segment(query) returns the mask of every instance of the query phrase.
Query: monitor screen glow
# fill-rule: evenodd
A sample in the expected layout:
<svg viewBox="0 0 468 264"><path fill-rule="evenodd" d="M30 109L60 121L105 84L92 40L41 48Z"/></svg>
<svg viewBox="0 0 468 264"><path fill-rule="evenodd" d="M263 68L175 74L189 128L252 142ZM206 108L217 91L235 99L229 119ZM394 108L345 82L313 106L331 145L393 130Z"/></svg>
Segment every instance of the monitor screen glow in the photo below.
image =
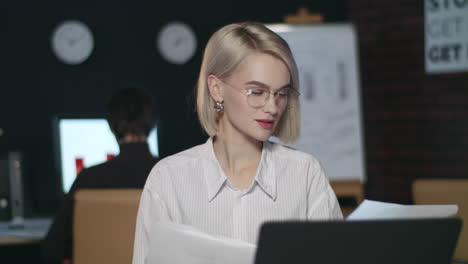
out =
<svg viewBox="0 0 468 264"><path fill-rule="evenodd" d="M63 118L58 120L58 133L62 189L64 193L67 193L72 185L77 175L81 170L104 162L119 154L119 149L118 144L108 125L107 121L103 118ZM156 126L150 133L148 137L148 144L152 155L159 156L157 134Z"/></svg>

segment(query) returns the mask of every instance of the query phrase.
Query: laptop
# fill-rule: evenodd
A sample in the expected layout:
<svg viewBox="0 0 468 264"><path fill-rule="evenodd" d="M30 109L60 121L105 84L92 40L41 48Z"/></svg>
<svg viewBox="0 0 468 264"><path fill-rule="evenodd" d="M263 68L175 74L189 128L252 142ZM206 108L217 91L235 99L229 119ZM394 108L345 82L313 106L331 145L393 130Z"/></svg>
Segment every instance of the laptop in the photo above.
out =
<svg viewBox="0 0 468 264"><path fill-rule="evenodd" d="M451 262L462 224L460 219L448 218L440 218L436 219L412 219L348 221L330 221L324 222L320 221L298 222L272 222L266 223L261 227L255 259L255 264L293 264L306 263L329 264L447 264Z"/></svg>

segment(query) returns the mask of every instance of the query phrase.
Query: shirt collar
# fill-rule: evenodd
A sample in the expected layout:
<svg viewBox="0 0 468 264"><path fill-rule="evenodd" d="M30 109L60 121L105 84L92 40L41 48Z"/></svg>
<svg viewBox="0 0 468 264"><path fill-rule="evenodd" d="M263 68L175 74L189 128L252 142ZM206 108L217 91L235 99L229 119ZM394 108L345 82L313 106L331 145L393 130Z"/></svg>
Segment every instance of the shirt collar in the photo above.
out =
<svg viewBox="0 0 468 264"><path fill-rule="evenodd" d="M262 190L274 201L276 200L276 192L277 188L276 183L277 177L274 168L275 163L272 159L272 151L274 147L274 144L266 140L263 145L262 155L261 159L256 175L255 180Z"/></svg>
<svg viewBox="0 0 468 264"><path fill-rule="evenodd" d="M271 159L272 150L274 145L266 140L263 145L261 161L257 169L256 176L254 180L259 186L272 200L276 200L276 175L273 167L274 163L270 161ZM215 155L213 146L212 137L210 137L204 145L204 149L208 158L208 162L212 163L205 167L205 177L207 185L208 195L208 200L211 201L215 198L222 188L226 183L227 179Z"/></svg>
<svg viewBox="0 0 468 264"><path fill-rule="evenodd" d="M142 155L146 155L149 156L153 155L151 153L147 142L134 142L130 143L125 143L119 144L120 153L119 153L118 157L128 159L141 159Z"/></svg>

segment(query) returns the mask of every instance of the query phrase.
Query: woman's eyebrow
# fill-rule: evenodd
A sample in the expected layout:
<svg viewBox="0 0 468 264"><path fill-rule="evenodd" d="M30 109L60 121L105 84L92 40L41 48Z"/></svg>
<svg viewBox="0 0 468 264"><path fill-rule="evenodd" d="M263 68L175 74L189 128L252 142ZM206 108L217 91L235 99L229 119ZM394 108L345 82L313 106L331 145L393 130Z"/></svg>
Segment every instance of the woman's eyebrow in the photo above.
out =
<svg viewBox="0 0 468 264"><path fill-rule="evenodd" d="M262 82L253 80L251 81L249 81L244 84L249 85L255 85L265 88L270 89L272 88L268 85ZM277 89L278 90L286 88L290 88L291 86L291 84L289 83L286 84Z"/></svg>
<svg viewBox="0 0 468 264"><path fill-rule="evenodd" d="M244 84L249 85L255 85L260 86L265 88L269 88L271 87L266 84L258 81L252 80L253 81L249 81Z"/></svg>

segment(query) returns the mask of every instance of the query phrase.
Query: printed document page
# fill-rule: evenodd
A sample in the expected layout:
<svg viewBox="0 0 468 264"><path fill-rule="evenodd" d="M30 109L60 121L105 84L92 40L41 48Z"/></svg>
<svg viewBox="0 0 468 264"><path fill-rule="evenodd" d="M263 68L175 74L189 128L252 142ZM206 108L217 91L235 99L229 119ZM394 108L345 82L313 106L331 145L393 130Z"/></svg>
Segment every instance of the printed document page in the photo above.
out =
<svg viewBox="0 0 468 264"><path fill-rule="evenodd" d="M364 200L347 218L347 220L361 220L384 219L399 219L422 218L435 218L452 217L458 212L458 205L405 205L368 200Z"/></svg>
<svg viewBox="0 0 468 264"><path fill-rule="evenodd" d="M150 250L147 263L153 264L197 264L201 263L220 264L252 264L254 261L256 246L246 242L223 237L213 236L189 226L171 223L157 223L152 230L150 236Z"/></svg>

